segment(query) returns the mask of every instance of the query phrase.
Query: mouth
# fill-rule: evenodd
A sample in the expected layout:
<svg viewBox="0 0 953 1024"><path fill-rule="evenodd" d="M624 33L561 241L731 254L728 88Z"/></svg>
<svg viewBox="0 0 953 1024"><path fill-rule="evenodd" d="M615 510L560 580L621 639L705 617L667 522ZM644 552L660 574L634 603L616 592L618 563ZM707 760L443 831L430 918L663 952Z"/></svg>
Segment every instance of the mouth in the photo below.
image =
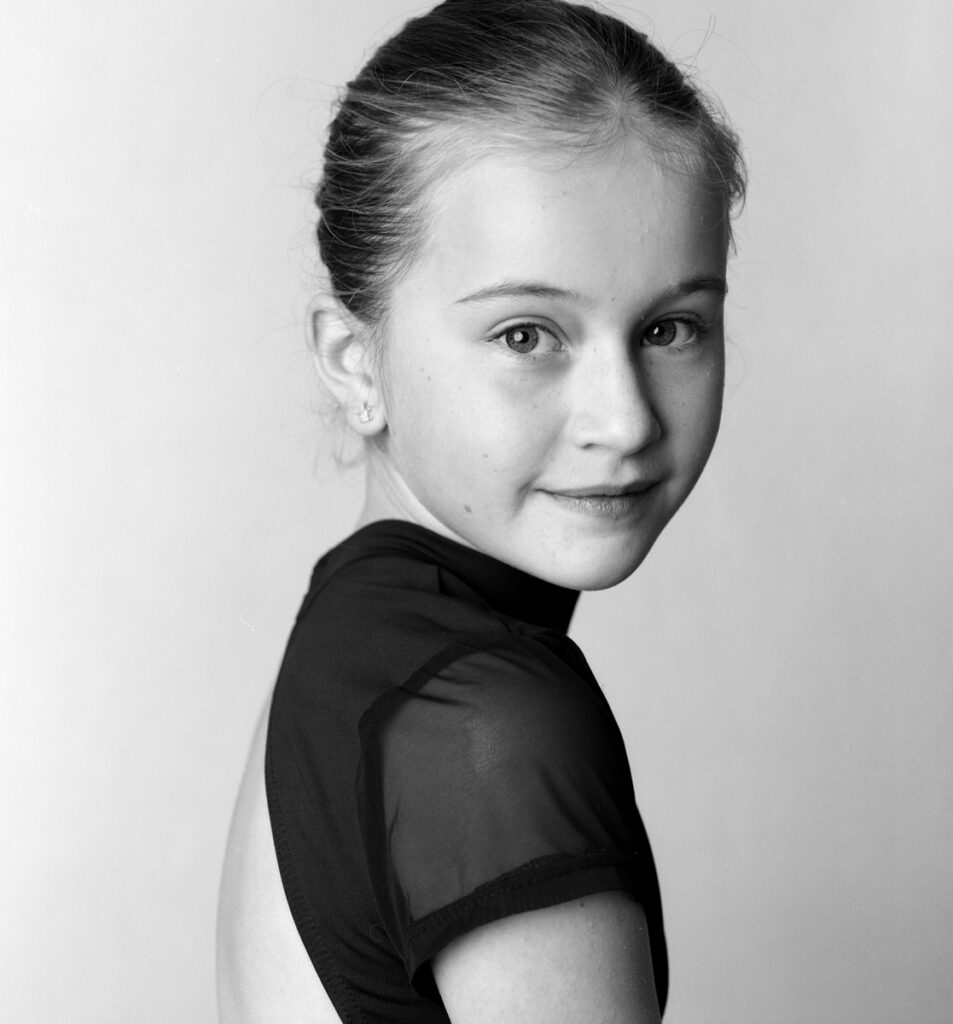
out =
<svg viewBox="0 0 953 1024"><path fill-rule="evenodd" d="M653 491L658 481L647 481L643 480L620 485L603 484L587 487L542 491L563 508L593 517L618 521L639 516L648 507Z"/></svg>
<svg viewBox="0 0 953 1024"><path fill-rule="evenodd" d="M588 487L552 489L547 492L555 496L570 498L614 498L645 493L658 482L654 480L640 480L621 484L599 484Z"/></svg>

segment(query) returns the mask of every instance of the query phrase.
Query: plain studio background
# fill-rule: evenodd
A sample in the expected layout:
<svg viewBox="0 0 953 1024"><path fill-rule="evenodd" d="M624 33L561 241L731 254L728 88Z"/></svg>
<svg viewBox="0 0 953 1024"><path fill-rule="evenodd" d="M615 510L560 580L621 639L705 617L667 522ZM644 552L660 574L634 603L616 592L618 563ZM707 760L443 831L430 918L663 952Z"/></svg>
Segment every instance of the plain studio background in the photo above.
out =
<svg viewBox="0 0 953 1024"><path fill-rule="evenodd" d="M314 269L309 188L333 91L418 5L386 0L175 0L162 4L108 0L8 5L0 17L2 216L2 654L0 897L0 1017L21 1023L160 1024L214 1020L213 946L216 888L230 811L254 720L271 684L313 561L352 526L360 497L359 476L334 470L309 370L304 325ZM753 180L732 269L730 383L722 437L705 479L636 576L617 590L583 597L573 629L620 717L660 867L674 972L668 1024L879 1024L949 1020L953 1001L953 627L953 445L950 325L953 151L952 9L946 0L773 4L752 0L639 0L632 17L681 58L693 60L743 131Z"/></svg>

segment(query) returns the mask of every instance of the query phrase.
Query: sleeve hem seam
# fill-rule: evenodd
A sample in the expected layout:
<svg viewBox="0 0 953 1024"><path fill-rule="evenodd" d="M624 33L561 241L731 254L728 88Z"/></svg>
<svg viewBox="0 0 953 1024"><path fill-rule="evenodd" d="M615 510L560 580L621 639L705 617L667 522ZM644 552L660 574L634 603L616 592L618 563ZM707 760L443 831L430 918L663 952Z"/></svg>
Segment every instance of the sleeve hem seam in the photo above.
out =
<svg viewBox="0 0 953 1024"><path fill-rule="evenodd" d="M516 892L543 883L552 882L577 871L604 868L635 869L640 863L636 854L621 854L608 851L599 851L580 855L556 854L536 859L504 875L484 884L447 906L431 912L410 926L407 931L408 938L412 940L425 937L427 933L474 907L508 893Z"/></svg>

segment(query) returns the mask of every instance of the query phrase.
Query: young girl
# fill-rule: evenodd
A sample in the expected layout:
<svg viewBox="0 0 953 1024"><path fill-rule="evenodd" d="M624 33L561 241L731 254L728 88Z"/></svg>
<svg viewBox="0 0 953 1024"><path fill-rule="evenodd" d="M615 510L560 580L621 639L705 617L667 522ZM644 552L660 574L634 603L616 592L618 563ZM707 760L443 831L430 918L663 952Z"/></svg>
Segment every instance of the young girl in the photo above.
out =
<svg viewBox="0 0 953 1024"><path fill-rule="evenodd" d="M667 965L658 885L619 730L582 654L565 634L579 590L610 587L632 574L698 479L716 439L723 383L723 305L730 211L743 193L743 172L735 138L678 70L640 34L605 14L557 0L448 0L383 46L347 90L331 128L318 203L318 240L331 285L314 316L318 372L352 429L366 441L367 496L358 531L319 561L292 634L269 708L258 731L236 809L223 882L219 946L221 1020L228 1022L654 1022L665 1005Z"/></svg>

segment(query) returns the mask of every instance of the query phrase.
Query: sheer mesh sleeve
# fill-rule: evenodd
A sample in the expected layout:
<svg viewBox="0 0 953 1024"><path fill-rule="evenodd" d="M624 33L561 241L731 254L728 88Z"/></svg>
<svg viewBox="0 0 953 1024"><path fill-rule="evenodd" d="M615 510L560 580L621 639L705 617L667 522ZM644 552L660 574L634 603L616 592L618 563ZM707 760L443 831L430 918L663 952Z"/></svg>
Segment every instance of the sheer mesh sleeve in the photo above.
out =
<svg viewBox="0 0 953 1024"><path fill-rule="evenodd" d="M378 906L387 930L419 991L432 995L430 972L417 970L452 939L481 924L517 912L543 907L607 889L626 889L640 900L655 884L654 869L636 807L622 738L599 688L540 640L520 636L498 641L489 649L458 642L403 686L381 697L361 722L362 758L358 792L365 848Z"/></svg>

